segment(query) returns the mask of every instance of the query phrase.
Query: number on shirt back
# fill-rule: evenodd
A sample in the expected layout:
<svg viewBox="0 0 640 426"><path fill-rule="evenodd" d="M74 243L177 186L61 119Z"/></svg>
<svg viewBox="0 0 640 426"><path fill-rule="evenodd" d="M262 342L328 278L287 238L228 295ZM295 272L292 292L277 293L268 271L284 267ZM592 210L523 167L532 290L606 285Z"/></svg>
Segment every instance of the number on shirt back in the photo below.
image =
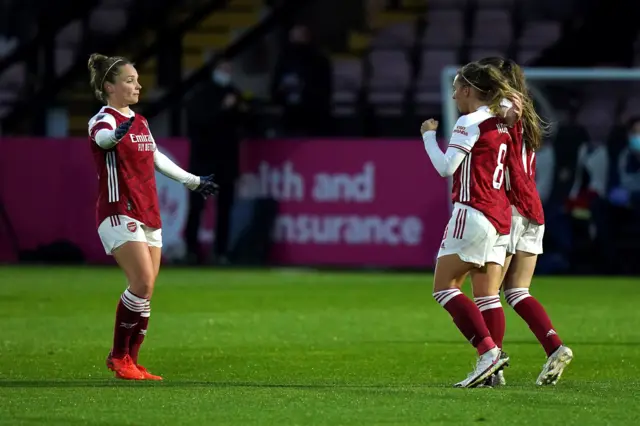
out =
<svg viewBox="0 0 640 426"><path fill-rule="evenodd" d="M507 144L502 144L500 145L498 154L497 159L497 165L494 172L493 177L493 185L494 189L500 189L504 181L504 174L505 164L504 164L506 156L507 148Z"/></svg>

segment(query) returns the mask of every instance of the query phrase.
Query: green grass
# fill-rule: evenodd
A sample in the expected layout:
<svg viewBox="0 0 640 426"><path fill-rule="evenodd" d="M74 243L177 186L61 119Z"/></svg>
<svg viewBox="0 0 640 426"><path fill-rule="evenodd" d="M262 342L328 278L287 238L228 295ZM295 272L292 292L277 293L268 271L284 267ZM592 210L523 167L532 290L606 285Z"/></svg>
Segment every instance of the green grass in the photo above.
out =
<svg viewBox="0 0 640 426"><path fill-rule="evenodd" d="M536 278L534 293L544 302L560 334L573 349L576 358L556 388L537 388L534 382L544 361L544 353L522 321L508 308L506 346L513 363L506 371L507 388L462 390L450 387L469 373L476 355L432 297L430 275L355 273L346 274L286 271L224 272L209 270L166 269L161 272L153 302L149 334L141 352L141 363L166 379L161 383L115 381L104 365L112 334L114 308L125 281L117 268L30 268L0 267L0 424L93 425L321 425L464 425L489 422L493 425L640 425L640 322L637 305L640 280L601 278Z"/></svg>

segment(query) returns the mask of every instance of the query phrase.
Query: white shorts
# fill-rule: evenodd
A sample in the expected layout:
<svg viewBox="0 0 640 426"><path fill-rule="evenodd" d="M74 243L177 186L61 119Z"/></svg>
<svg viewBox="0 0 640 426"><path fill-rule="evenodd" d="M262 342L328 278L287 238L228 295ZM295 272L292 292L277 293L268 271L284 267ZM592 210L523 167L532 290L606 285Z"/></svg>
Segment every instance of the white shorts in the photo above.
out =
<svg viewBox="0 0 640 426"><path fill-rule="evenodd" d="M509 235L499 235L491 222L479 211L471 207L456 202L451 219L447 225L438 255L438 258L446 255L457 254L462 261L481 267L488 263L496 263L504 266Z"/></svg>
<svg viewBox="0 0 640 426"><path fill-rule="evenodd" d="M106 253L111 256L112 252L125 243L130 241L139 242L146 242L149 246L158 247L162 247L162 230L148 227L141 222L137 220L124 215L110 216L103 221L98 228L98 233Z"/></svg>
<svg viewBox="0 0 640 426"><path fill-rule="evenodd" d="M506 253L513 254L517 251L520 251L538 255L543 253L543 240L545 225L540 225L532 222L524 217L512 205L512 224Z"/></svg>

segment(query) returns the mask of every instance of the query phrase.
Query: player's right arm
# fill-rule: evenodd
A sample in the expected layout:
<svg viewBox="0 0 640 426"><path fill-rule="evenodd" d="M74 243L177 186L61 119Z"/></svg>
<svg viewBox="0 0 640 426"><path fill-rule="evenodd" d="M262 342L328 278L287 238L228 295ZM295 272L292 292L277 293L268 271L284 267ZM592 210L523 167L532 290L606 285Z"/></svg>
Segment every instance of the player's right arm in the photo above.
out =
<svg viewBox="0 0 640 426"><path fill-rule="evenodd" d="M117 126L115 118L110 114L100 114L89 122L89 134L92 140L103 149L111 149L122 139L129 130L134 120L135 116Z"/></svg>
<svg viewBox="0 0 640 426"><path fill-rule="evenodd" d="M479 124L474 119L467 116L462 116L457 121L447 149L444 154L437 144L436 135L437 122L435 122L435 128L426 124L433 120L429 120L423 124L423 139L425 148L435 168L441 176L446 177L453 175L475 144L480 135Z"/></svg>

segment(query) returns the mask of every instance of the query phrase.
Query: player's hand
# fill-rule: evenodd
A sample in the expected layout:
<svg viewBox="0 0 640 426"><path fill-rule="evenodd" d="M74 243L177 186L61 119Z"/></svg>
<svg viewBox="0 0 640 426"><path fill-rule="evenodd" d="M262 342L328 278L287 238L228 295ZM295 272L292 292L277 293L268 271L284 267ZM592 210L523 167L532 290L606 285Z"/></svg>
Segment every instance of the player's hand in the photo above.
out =
<svg viewBox="0 0 640 426"><path fill-rule="evenodd" d="M509 99L512 104L511 108L503 108L503 117L507 126L512 127L515 123L521 119L523 108L523 103L522 99L518 94L514 97Z"/></svg>
<svg viewBox="0 0 640 426"><path fill-rule="evenodd" d="M422 135L426 132L429 131L436 131L438 127L439 122L433 119L428 119L422 123L420 130Z"/></svg>
<svg viewBox="0 0 640 426"><path fill-rule="evenodd" d="M126 134L129 130L133 122L134 122L135 116L133 116L128 120L120 124L116 129L114 133L114 135L117 141L120 141Z"/></svg>
<svg viewBox="0 0 640 426"><path fill-rule="evenodd" d="M207 176L200 176L200 184L193 191L200 193L205 199L209 196L218 194L219 187L214 180L214 175Z"/></svg>

